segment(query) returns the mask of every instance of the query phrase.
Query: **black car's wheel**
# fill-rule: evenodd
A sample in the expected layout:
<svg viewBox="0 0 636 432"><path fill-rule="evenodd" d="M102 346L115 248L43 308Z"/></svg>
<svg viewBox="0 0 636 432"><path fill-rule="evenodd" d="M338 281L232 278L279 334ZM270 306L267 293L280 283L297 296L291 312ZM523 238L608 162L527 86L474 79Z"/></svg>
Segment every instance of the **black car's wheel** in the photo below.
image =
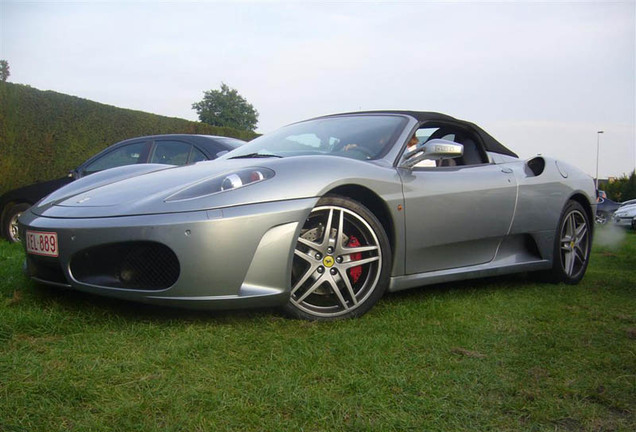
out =
<svg viewBox="0 0 636 432"><path fill-rule="evenodd" d="M547 277L552 282L563 282L569 284L576 284L582 279L588 266L592 241L592 229L588 215L580 204L575 201L569 201L562 212L556 233L554 251L553 266Z"/></svg>
<svg viewBox="0 0 636 432"><path fill-rule="evenodd" d="M296 246L291 278L291 299L285 307L286 312L297 318L312 320L327 320L357 317L365 313L381 298L387 287L390 272L391 252L387 236L378 220L366 207L350 199L336 196L323 197L310 214L303 227Z"/></svg>
<svg viewBox="0 0 636 432"><path fill-rule="evenodd" d="M597 212L596 217L596 223L601 225L605 225L608 221L609 219L607 213L603 212Z"/></svg>
<svg viewBox="0 0 636 432"><path fill-rule="evenodd" d="M4 226L2 227L6 239L11 242L15 243L20 241L18 229L18 219L22 213L28 209L30 205L26 203L19 203L12 206L5 211L5 216L3 220Z"/></svg>

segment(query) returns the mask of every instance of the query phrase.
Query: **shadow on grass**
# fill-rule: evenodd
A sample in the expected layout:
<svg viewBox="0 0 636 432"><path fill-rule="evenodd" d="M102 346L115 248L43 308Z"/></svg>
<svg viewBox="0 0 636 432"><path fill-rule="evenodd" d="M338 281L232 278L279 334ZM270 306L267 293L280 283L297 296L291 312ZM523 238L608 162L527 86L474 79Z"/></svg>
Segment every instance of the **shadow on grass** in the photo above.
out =
<svg viewBox="0 0 636 432"><path fill-rule="evenodd" d="M28 280L27 284L33 295L34 302L47 306L53 305L71 313L91 317L116 318L134 322L168 322L173 321L184 322L215 323L219 324L252 321L256 319L276 320L277 319L287 319L283 312L276 308L263 308L216 310L200 310L140 303L96 295L70 289L51 287ZM395 304L412 301L423 302L432 297L454 297L486 295L495 291L517 289L522 289L536 282L522 274L518 274L470 280L435 284L393 293L387 293L380 301Z"/></svg>
<svg viewBox="0 0 636 432"><path fill-rule="evenodd" d="M280 317L281 313L272 308L252 309L200 310L140 303L102 296L69 289L51 287L33 282L29 282L36 301L46 305L54 304L58 308L63 309L75 314L123 319L127 321L142 322L152 321L157 322L168 322L172 321L187 322L205 322L220 323L242 321L269 316L274 317Z"/></svg>

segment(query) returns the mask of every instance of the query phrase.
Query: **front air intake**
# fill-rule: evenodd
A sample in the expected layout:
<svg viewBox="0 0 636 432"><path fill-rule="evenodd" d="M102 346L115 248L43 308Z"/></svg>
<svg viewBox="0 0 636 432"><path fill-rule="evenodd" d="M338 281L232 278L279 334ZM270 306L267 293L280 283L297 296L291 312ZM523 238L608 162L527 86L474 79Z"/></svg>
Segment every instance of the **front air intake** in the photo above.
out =
<svg viewBox="0 0 636 432"><path fill-rule="evenodd" d="M180 267L178 259L172 250L166 246L159 243L138 241L112 244L89 248L74 255L71 261L70 268L73 278L79 282L96 286L140 290L161 290L171 287L177 280L180 273Z"/></svg>

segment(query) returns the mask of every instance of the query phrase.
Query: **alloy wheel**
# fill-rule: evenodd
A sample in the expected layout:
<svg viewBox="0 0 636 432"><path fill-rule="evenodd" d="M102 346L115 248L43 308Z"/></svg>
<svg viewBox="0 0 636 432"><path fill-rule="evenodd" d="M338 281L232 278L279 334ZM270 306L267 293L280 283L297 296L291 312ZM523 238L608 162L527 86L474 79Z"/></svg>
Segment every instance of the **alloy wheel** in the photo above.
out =
<svg viewBox="0 0 636 432"><path fill-rule="evenodd" d="M573 209L564 218L561 228L560 241L561 261L565 275L569 278L577 278L581 272L585 270L589 256L590 244L590 233L586 217L577 209Z"/></svg>
<svg viewBox="0 0 636 432"><path fill-rule="evenodd" d="M378 287L383 268L383 246L370 222L355 211L340 205L317 206L308 217L302 229L295 248L292 274L291 305L306 315L316 319L326 319L350 316L369 302L368 308L380 297L373 295Z"/></svg>
<svg viewBox="0 0 636 432"><path fill-rule="evenodd" d="M9 236L12 242L19 242L20 240L18 225L18 220L22 213L18 213L14 215L10 218L9 225Z"/></svg>

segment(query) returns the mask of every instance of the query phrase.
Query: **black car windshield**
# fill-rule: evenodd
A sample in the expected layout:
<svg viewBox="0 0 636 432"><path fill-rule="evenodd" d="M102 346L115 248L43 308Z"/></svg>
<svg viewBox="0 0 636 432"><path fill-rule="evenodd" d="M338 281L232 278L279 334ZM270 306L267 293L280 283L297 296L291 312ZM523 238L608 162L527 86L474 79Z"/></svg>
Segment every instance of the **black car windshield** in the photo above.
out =
<svg viewBox="0 0 636 432"><path fill-rule="evenodd" d="M290 125L260 137L223 156L223 158L274 157L283 157L305 155L332 155L364 160L376 159L382 157L391 147L399 135L407 121L405 117L393 115L353 115L315 119Z"/></svg>

